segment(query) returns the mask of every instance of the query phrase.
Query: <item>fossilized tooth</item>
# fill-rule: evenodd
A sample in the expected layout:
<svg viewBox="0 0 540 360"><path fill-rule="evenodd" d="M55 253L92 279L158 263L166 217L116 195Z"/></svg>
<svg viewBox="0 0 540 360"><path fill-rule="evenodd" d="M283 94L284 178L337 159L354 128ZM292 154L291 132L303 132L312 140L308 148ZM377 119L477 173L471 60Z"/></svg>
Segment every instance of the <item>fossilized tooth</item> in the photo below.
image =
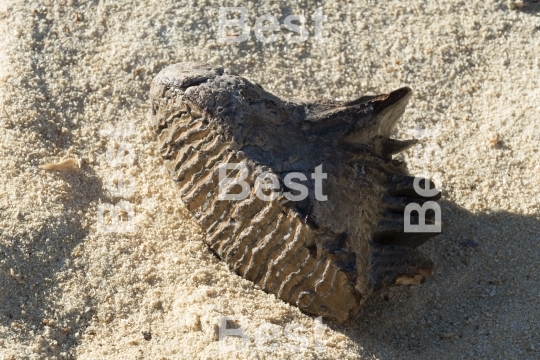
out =
<svg viewBox="0 0 540 360"><path fill-rule="evenodd" d="M389 135L405 109L412 90L403 88L385 95L364 96L352 101L306 101L281 99L267 92L260 86L242 77L227 73L223 68L194 63L180 63L165 68L153 80L150 93L153 123L158 139L160 152L186 206L206 233L205 244L234 271L257 284L264 290L310 314L341 322L353 317L370 293L386 286L420 283L433 269L432 261L415 248L437 233L404 233L404 209L409 204L439 199L440 195L429 198L417 194L413 187L414 178L408 175L404 163L392 159L392 155L413 146L415 141L389 140ZM240 163L250 170L245 180L250 186L249 196L243 200L231 201L218 199L218 165ZM264 201L255 196L255 178L265 171L275 173L281 182L274 201ZM303 173L308 180L301 182L309 188L309 196L303 201L289 201L285 196L284 177L291 172ZM317 200L311 175L319 164L328 177L323 182L322 195L326 195L327 201ZM238 193L241 186L237 185L229 193ZM433 216L427 215L428 223L433 223Z"/></svg>

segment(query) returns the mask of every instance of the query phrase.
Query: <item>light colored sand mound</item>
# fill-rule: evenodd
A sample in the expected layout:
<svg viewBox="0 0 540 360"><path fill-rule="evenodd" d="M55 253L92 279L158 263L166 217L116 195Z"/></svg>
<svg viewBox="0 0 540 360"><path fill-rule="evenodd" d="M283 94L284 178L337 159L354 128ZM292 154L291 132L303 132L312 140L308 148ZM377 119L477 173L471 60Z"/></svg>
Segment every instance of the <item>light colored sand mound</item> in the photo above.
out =
<svg viewBox="0 0 540 360"><path fill-rule="evenodd" d="M287 44L283 28L276 43L262 44L253 35L243 44L218 43L218 9L223 1L105 1L43 1L38 5L3 2L0 6L0 257L0 359L37 358L171 358L329 358L372 359L539 358L540 243L539 190L540 180L540 11L538 3L493 1L391 1L386 4L364 1L318 3L328 18L323 24L326 43L315 42L312 16L317 6L290 1L246 2L251 27L259 15L270 14L282 20L289 14L305 14L311 37L301 44ZM423 286L393 289L371 298L354 323L313 332L314 320L233 274L204 247L200 230L182 204L160 161L149 122L148 90L152 77L166 65L188 59L222 65L257 82L278 95L311 98L323 96L344 99L410 86L416 91L396 133L396 138L419 138L424 141L405 156L413 173L431 173L442 184L444 233L422 247L436 261L437 271ZM278 346L269 353L252 341L246 352L221 352L217 339L220 316L245 317L244 332L252 338L270 322L279 333L278 340L259 343ZM100 232L99 209L118 202L133 210L134 231L129 233ZM116 194L114 178L132 179L133 193ZM303 334L296 328L285 338L291 324L305 326L306 345L292 337ZM39 166L77 159L58 170L43 170ZM422 161L427 148L440 155L440 161ZM118 149L126 149L133 156L117 160ZM241 344L229 337L226 344Z"/></svg>

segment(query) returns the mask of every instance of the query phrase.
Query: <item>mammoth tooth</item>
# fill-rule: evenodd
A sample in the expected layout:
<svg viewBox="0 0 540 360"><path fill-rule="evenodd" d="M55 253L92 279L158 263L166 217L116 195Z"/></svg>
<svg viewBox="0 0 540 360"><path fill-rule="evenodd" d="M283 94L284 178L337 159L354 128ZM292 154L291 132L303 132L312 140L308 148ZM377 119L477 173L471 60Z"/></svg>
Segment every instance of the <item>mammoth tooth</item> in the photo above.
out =
<svg viewBox="0 0 540 360"><path fill-rule="evenodd" d="M404 231L405 209L410 204L423 205L441 196L422 196L415 191L414 178L408 174L404 164L391 156L415 144L415 140L399 141L390 139L389 135L402 114L411 95L411 89L403 88L384 95L366 96L350 101L304 101L279 98L244 78L207 64L181 63L166 67L153 79L150 92L153 124L164 163L177 186L182 200L206 234L205 241L209 248L236 273L257 284L264 290L310 314L341 322L346 321L355 315L369 294L385 287L404 284L418 284L431 274L433 263L416 248L435 233L408 233ZM434 187L431 181L422 178L419 185ZM426 223L431 225L435 219L428 213ZM419 214L411 213L411 221L418 221Z"/></svg>

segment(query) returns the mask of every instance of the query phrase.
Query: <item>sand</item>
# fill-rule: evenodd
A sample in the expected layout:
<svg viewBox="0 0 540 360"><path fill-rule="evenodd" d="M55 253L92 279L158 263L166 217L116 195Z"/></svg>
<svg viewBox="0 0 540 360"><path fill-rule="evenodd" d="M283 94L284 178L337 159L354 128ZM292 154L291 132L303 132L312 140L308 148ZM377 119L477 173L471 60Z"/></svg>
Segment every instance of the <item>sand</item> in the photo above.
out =
<svg viewBox="0 0 540 360"><path fill-rule="evenodd" d="M194 358L389 359L536 359L540 357L540 224L538 191L540 182L540 3L531 1L300 1L227 2L219 1L43 1L33 4L3 0L0 6L0 227L0 359L190 359ZM413 173L434 176L443 191L442 209L443 233L421 247L436 263L436 272L423 286L394 288L373 296L354 321L346 325L328 324L325 330L315 320L228 271L202 244L203 234L180 200L157 153L155 137L149 125L148 89L152 78L168 64L188 60L223 65L283 97L351 99L361 95L387 92L405 85L416 91L394 137L401 139L418 138L422 143L403 156ZM309 38L300 44L287 44L284 28L275 43L263 44L252 35L243 44L218 43L218 6L246 6L250 27L263 14L275 15L281 23L288 14L306 15ZM97 215L110 204L122 205L129 211L120 215L134 227L127 232L106 232L108 224ZM252 341L243 349L241 339L230 337L218 342L220 320L229 315ZM322 43L314 37L313 15L319 6L326 17ZM40 166L64 162L59 169L43 170ZM119 193L116 179L125 179L125 192ZM129 157L118 157L118 149L127 149ZM256 334L272 334L277 338L265 340Z"/></svg>

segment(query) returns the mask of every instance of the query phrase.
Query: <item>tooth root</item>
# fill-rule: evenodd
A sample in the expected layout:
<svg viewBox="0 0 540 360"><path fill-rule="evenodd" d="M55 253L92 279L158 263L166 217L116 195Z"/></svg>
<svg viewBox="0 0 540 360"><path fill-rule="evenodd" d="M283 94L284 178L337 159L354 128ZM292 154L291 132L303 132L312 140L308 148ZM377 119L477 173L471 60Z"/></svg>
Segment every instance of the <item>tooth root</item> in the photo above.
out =
<svg viewBox="0 0 540 360"><path fill-rule="evenodd" d="M403 151L417 144L417 140L408 140L402 141L391 139L386 138L381 136L379 136L374 139L374 144L376 152L384 156L389 156Z"/></svg>
<svg viewBox="0 0 540 360"><path fill-rule="evenodd" d="M399 212L403 213L407 205L412 203L416 203L421 206L425 203L425 200L416 198L418 199L408 197L394 196L390 195L386 195L383 199L384 204L387 211L395 212Z"/></svg>
<svg viewBox="0 0 540 360"><path fill-rule="evenodd" d="M392 175L389 180L388 189L388 193L393 196L408 197L417 199L432 200L438 200L441 196L441 192L438 192L434 197L428 197L418 194L414 188L414 181L415 177L410 176L398 175ZM425 188L425 182L429 180L429 188L431 189L435 188L435 184L429 179L421 178L419 184L420 188Z"/></svg>
<svg viewBox="0 0 540 360"><path fill-rule="evenodd" d="M417 247L421 245L430 238L439 234L440 233L417 232L404 232L404 225L405 223L403 214L386 214L386 216L379 222L373 235L372 240L376 243L384 245L391 245L411 247ZM418 224L419 222L418 216L411 215L410 218L411 224ZM426 217L425 222L428 225L434 224L434 219L430 217Z"/></svg>

